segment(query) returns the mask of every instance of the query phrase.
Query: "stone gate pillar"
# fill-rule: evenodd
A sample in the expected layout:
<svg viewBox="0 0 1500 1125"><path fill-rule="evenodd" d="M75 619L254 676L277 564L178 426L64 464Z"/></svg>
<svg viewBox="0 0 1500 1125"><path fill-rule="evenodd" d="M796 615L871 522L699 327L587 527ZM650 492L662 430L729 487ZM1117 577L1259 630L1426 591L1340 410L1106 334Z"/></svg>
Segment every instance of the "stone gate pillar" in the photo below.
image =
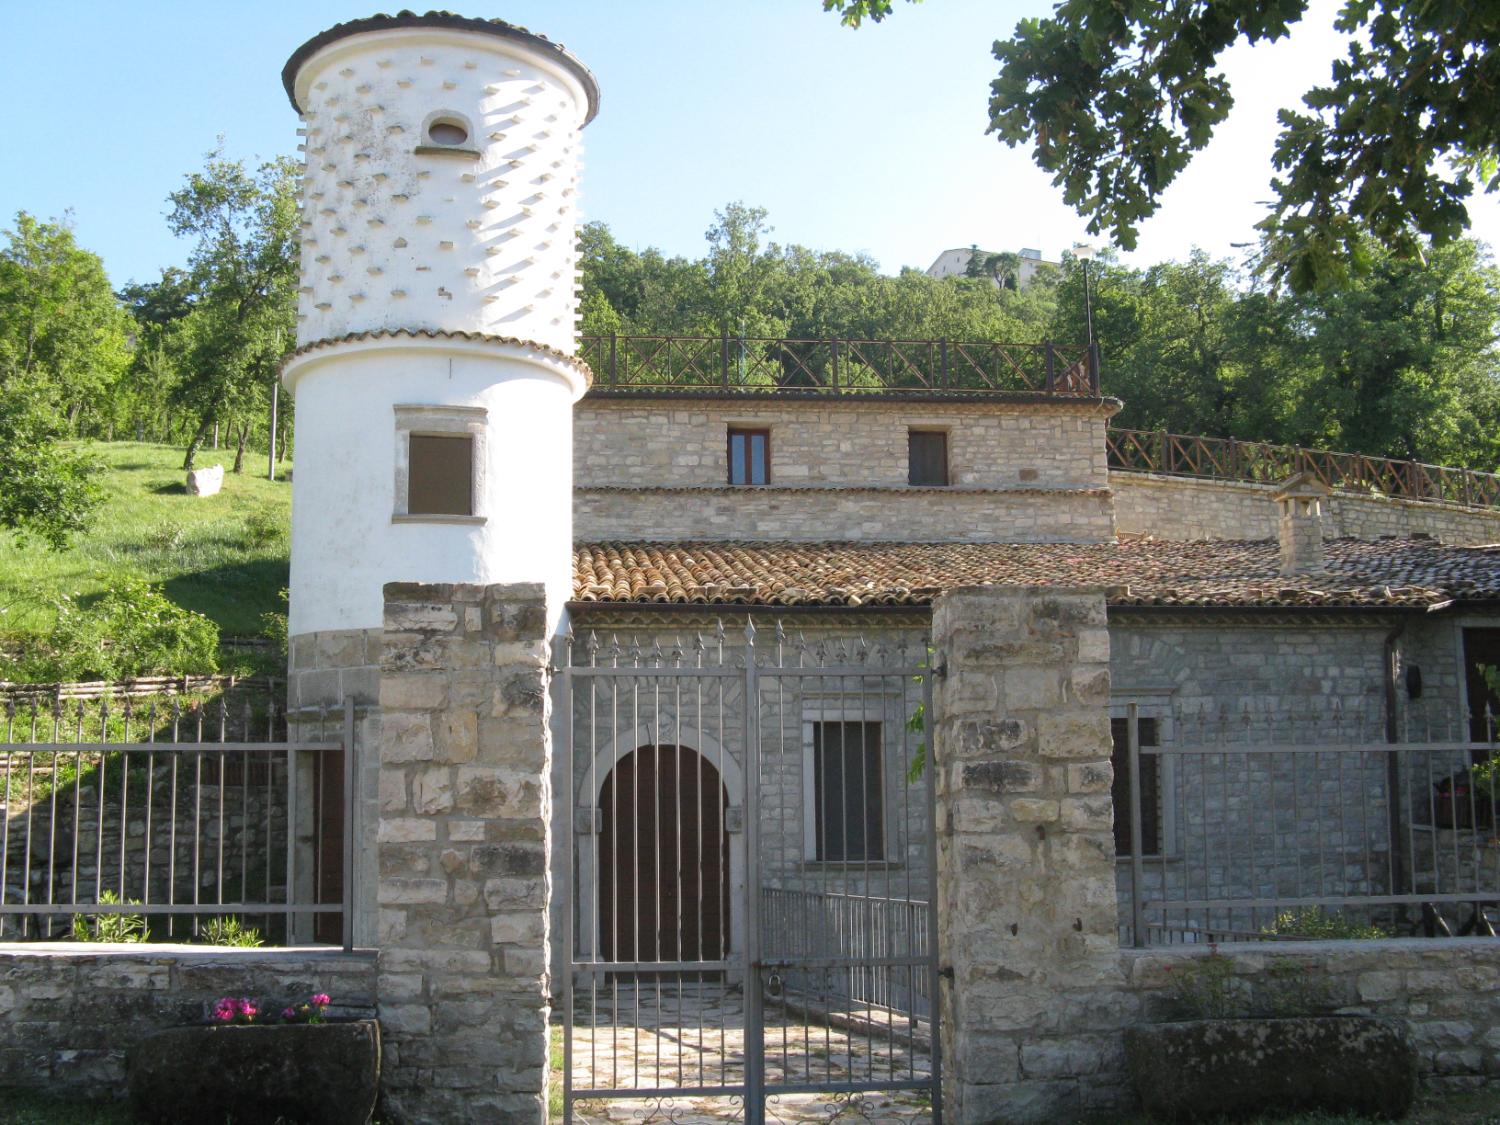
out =
<svg viewBox="0 0 1500 1125"><path fill-rule="evenodd" d="M1032 588L967 588L941 596L934 606L933 643L939 675L934 695L938 847L939 950L947 973L941 999L945 1105L951 1120L961 1124L1065 1120L1091 1103L1087 1075L1101 1071L1105 1053L1118 1050L1117 1035L1099 1035L1087 1009L1122 983L1117 941L1110 755L1108 640L1103 591Z"/></svg>
<svg viewBox="0 0 1500 1125"><path fill-rule="evenodd" d="M383 1084L387 1104L399 1119L425 1122L545 1122L547 1073L550 763L547 616L543 585L387 584L380 687L378 874L379 1008L387 1048Z"/></svg>

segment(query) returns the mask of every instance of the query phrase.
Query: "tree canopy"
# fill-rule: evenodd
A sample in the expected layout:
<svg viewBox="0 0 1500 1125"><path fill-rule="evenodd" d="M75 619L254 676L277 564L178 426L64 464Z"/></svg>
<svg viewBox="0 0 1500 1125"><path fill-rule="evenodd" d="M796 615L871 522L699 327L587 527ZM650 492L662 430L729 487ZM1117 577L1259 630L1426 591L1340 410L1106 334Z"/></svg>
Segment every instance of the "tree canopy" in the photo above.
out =
<svg viewBox="0 0 1500 1125"><path fill-rule="evenodd" d="M33 535L60 549L84 525L99 497L90 479L91 462L86 456L59 444L86 406L107 398L127 364L127 320L114 299L100 258L77 245L67 222L43 222L22 211L0 250L0 528L22 537Z"/></svg>
<svg viewBox="0 0 1500 1125"><path fill-rule="evenodd" d="M1303 107L1282 109L1271 186L1276 199L1261 227L1266 235L1264 265L1271 278L1300 290L1329 286L1372 264L1371 241L1405 257L1454 240L1468 227L1467 199L1500 188L1500 116L1492 111L1500 80L1500 6L1468 0L1346 0L1335 23L1349 43L1327 81L1304 94ZM1162 195L1234 107L1231 86L1218 67L1223 53L1242 39L1251 43L1281 39L1306 14L1308 0L1061 0L1050 18L1021 20L1011 37L993 45L1000 72L991 84L990 131L1011 146L1031 143L1033 157L1097 234L1107 233L1121 248L1134 248L1139 224L1158 210ZM850 27L891 15L892 0L823 0Z"/></svg>

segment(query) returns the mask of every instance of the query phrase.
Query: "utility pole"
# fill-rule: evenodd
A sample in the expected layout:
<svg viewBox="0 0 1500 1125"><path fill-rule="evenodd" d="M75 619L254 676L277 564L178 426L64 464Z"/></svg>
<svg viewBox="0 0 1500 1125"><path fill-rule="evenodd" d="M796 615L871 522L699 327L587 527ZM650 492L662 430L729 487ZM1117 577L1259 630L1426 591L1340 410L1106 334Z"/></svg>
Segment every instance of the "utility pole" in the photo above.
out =
<svg viewBox="0 0 1500 1125"><path fill-rule="evenodd" d="M279 379L277 370L273 368L271 406L270 410L268 470L267 478L270 482L275 480L279 394ZM278 329L276 352L279 360L282 344L282 335Z"/></svg>

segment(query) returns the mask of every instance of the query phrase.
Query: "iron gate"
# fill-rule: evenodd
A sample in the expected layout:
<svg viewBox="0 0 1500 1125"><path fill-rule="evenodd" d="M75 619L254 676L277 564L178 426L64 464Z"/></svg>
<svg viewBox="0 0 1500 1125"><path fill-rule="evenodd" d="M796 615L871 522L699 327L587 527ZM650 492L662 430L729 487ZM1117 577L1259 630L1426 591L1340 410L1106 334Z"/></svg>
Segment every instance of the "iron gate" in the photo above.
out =
<svg viewBox="0 0 1500 1125"><path fill-rule="evenodd" d="M564 1120L594 1122L615 1099L644 1099L646 1119L674 1120L688 1111L759 1124L794 1102L815 1101L831 1116L940 1122L933 787L923 727L930 692L925 631L788 637L778 622L769 642L748 622L740 628L643 643L614 634L567 638L558 674L562 768L575 816L568 841L563 1014Z"/></svg>

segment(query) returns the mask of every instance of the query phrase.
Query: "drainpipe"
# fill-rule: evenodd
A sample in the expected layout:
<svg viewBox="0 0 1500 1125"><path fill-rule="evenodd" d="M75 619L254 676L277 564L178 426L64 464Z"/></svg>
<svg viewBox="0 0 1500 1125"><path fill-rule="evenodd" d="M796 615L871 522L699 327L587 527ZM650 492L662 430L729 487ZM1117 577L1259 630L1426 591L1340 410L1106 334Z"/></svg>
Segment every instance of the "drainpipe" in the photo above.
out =
<svg viewBox="0 0 1500 1125"><path fill-rule="evenodd" d="M1391 894L1408 894L1407 860L1400 804L1401 782L1398 753L1387 753L1388 818L1392 852L1393 884ZM1406 621L1402 619L1384 637L1385 733L1388 745L1400 743L1398 716L1398 689L1397 684L1399 656L1398 643L1406 631Z"/></svg>

